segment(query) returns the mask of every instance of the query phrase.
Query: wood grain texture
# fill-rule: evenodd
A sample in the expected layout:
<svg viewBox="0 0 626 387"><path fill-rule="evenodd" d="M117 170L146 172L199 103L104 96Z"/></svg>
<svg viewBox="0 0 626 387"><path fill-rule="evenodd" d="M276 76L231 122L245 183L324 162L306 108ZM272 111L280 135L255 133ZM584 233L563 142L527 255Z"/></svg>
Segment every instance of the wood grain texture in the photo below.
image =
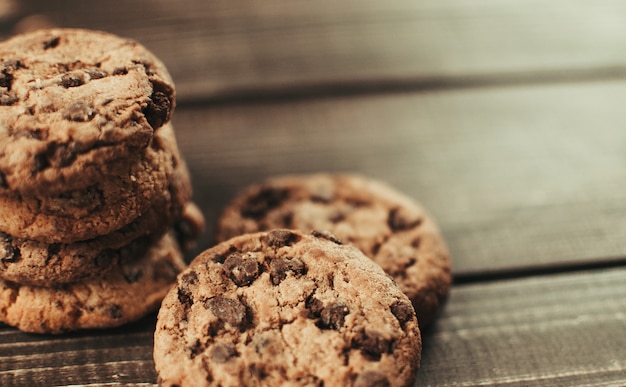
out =
<svg viewBox="0 0 626 387"><path fill-rule="evenodd" d="M27 334L8 327L0 327L0 386L38 386L95 384L100 385L108 384L127 385L138 383L156 384L156 375L152 358L152 348L155 316L149 316L140 321L120 328L100 331L88 331L56 336Z"/></svg>
<svg viewBox="0 0 626 387"><path fill-rule="evenodd" d="M530 278L455 287L440 319L424 335L424 352L416 386L483 386L487 385L536 386L570 385L585 386L619 386L626 373L626 338L623 334L626 326L626 268ZM152 384L157 381L152 360L152 333L154 329L154 318L149 318L137 324L115 330L56 336L37 336L24 334L7 327L0 329L0 386L20 385L125 384Z"/></svg>
<svg viewBox="0 0 626 387"><path fill-rule="evenodd" d="M91 2L76 0L11 0L15 8L0 29L6 35L29 24L21 19L35 14L58 26L101 29L140 40L166 62L177 84L180 99L279 92L374 87L387 84L404 87L408 84L430 87L461 83L508 82L517 80L588 77L624 77L626 73L626 3L618 0L572 1L451 0L337 1L294 2L234 0L193 1L187 0L115 0Z"/></svg>
<svg viewBox="0 0 626 387"><path fill-rule="evenodd" d="M424 386L580 386L621 386L626 378L626 268L611 270L531 278L519 280L455 287L443 314L431 331L425 334L422 366L419 372L417 385Z"/></svg>
<svg viewBox="0 0 626 387"><path fill-rule="evenodd" d="M622 188L626 177L626 132L622 129L626 116L622 101L626 91L626 82L591 82L559 85L491 88L437 92L383 94L355 97L337 97L178 109L174 118L179 144L191 167L197 200L205 211L210 230L223 206L244 186L275 174L326 171L356 172L384 180L424 204L438 220L452 251L455 273L459 275L604 260L622 260L626 255L626 191ZM200 247L206 247L210 242L207 236Z"/></svg>

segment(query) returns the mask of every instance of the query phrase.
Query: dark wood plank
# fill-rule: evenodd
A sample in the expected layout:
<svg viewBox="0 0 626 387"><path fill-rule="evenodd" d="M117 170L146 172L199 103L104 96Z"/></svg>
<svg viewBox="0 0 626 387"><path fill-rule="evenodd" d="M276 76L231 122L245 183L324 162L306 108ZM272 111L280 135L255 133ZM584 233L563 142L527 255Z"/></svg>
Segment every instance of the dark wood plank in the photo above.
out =
<svg viewBox="0 0 626 387"><path fill-rule="evenodd" d="M532 1L519 2L486 0L368 1L297 1L293 2L230 0L159 0L155 1L135 0L84 1L74 0L11 0L14 8L6 15L1 30L5 36L15 30L14 25L25 27L35 19L22 19L34 15L60 26L101 29L140 40L165 61L177 82L180 99L282 91L374 87L389 83L402 88L408 83L435 87L448 84L516 80L606 76L624 76L626 36L626 4L620 0Z"/></svg>
<svg viewBox="0 0 626 387"><path fill-rule="evenodd" d="M496 385L517 386L620 386L626 379L626 295L626 268L611 270L560 275L455 287L444 312L431 331L425 333L422 367L419 372L417 386L492 386Z"/></svg>
<svg viewBox="0 0 626 387"><path fill-rule="evenodd" d="M608 270L556 275L454 287L442 314L433 327L423 335L424 349L417 384L422 386L537 385L615 386L623 382L626 371L626 337L623 333L626 326L626 267ZM56 337L26 335L9 328L0 328L0 367L0 385L43 385L156 383L156 376L151 358L153 321L146 320L129 328ZM14 352L21 345L38 351Z"/></svg>
<svg viewBox="0 0 626 387"><path fill-rule="evenodd" d="M119 361L91 363L74 366L59 366L43 368L33 368L17 372L13 371L4 375L0 373L0 378L6 386L22 386L79 385L83 386L88 385L100 386L105 385L156 385L156 374L152 360L141 360ZM151 348L148 347L144 349L150 352Z"/></svg>
<svg viewBox="0 0 626 387"><path fill-rule="evenodd" d="M70 385L97 384L117 384L130 385L136 383L156 384L156 375L152 358L153 336L156 316L148 316L140 321L123 327L108 330L79 332L56 336L27 334L8 327L0 328L0 386Z"/></svg>
<svg viewBox="0 0 626 387"><path fill-rule="evenodd" d="M440 92L382 94L357 97L337 97L178 109L174 116L179 144L191 167L197 200L206 213L210 231L223 205L245 186L273 174L324 171L346 171L363 173L386 181L423 203L438 219L452 251L455 274L464 275L550 265L563 265L622 260L626 257L626 191L622 188L626 177L626 113L622 102L626 96L626 82L591 82L543 86L489 88ZM205 247L210 243L208 237L200 246Z"/></svg>

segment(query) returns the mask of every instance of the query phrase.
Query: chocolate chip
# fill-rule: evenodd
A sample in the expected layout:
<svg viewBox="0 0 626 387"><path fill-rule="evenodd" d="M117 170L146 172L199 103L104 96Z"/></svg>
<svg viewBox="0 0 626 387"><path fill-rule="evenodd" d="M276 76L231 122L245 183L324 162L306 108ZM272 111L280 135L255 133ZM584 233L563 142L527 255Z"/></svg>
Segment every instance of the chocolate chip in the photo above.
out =
<svg viewBox="0 0 626 387"><path fill-rule="evenodd" d="M189 285L194 285L197 283L198 279L197 273L194 271L189 271L181 276L181 282L184 284Z"/></svg>
<svg viewBox="0 0 626 387"><path fill-rule="evenodd" d="M43 49L46 50L53 48L55 48L59 45L60 41L60 37L54 37L43 42Z"/></svg>
<svg viewBox="0 0 626 387"><path fill-rule="evenodd" d="M19 99L15 91L9 91L5 88L0 88L0 105L4 106L8 106L12 105L17 102L18 102Z"/></svg>
<svg viewBox="0 0 626 387"><path fill-rule="evenodd" d="M58 143L51 143L47 149L46 156L50 165L56 167L65 167L71 164L75 160L77 155L68 144Z"/></svg>
<svg viewBox="0 0 626 387"><path fill-rule="evenodd" d="M223 329L224 325L224 323L220 320L216 320L218 321L214 321L210 322L206 331L208 336L211 337L215 337L221 333L219 332Z"/></svg>
<svg viewBox="0 0 626 387"><path fill-rule="evenodd" d="M352 345L355 348L360 348L362 353L371 357L375 360L380 360L381 355L385 353L390 353L392 348L392 341L384 337L379 333L374 331L370 332L361 331L353 338Z"/></svg>
<svg viewBox="0 0 626 387"><path fill-rule="evenodd" d="M4 263L13 263L18 262L21 258L21 251L18 247L13 245L13 239L8 235L4 233L0 232L0 261Z"/></svg>
<svg viewBox="0 0 626 387"><path fill-rule="evenodd" d="M0 87L4 88L8 91L11 90L12 83L13 79L13 75L11 74L7 68L3 67L0 71Z"/></svg>
<svg viewBox="0 0 626 387"><path fill-rule="evenodd" d="M3 62L0 66L0 87L6 89L6 91L11 91L12 87L12 83L14 79L13 72L19 68L23 67L21 62L19 60L11 59L12 60L7 60Z"/></svg>
<svg viewBox="0 0 626 387"><path fill-rule="evenodd" d="M398 302L394 304L390 308L392 313L397 319L403 327L406 323L412 319L415 314L413 307L411 304L404 302Z"/></svg>
<svg viewBox="0 0 626 387"><path fill-rule="evenodd" d="M63 113L63 117L67 120L79 122L86 122L91 120L95 116L95 111L92 105L87 102L82 100L79 100L74 102L67 106Z"/></svg>
<svg viewBox="0 0 626 387"><path fill-rule="evenodd" d="M60 82L60 85L66 88L78 87L84 84L84 80L82 76L80 74L74 73L69 73L63 75Z"/></svg>
<svg viewBox="0 0 626 387"><path fill-rule="evenodd" d="M262 218L271 210L279 206L288 196L288 191L285 189L276 189L269 187L264 187L259 192L252 196L245 202L240 211L242 216L248 218L252 218L258 220Z"/></svg>
<svg viewBox="0 0 626 387"><path fill-rule="evenodd" d="M190 308L194 302L192 294L191 287L197 283L198 278L197 273L193 271L189 271L181 275L179 282L178 289L178 299L181 304L186 308Z"/></svg>
<svg viewBox="0 0 626 387"><path fill-rule="evenodd" d="M6 179L6 175L1 171L0 172L0 188L8 188L8 184Z"/></svg>
<svg viewBox="0 0 626 387"><path fill-rule="evenodd" d="M246 323L247 310L246 306L242 304L239 300L230 299L220 295L206 300L205 306L220 320L231 325L231 326L240 328Z"/></svg>
<svg viewBox="0 0 626 387"><path fill-rule="evenodd" d="M310 296L309 296L305 302L305 306L308 310L309 312L308 317L311 318L318 318L324 306L322 301L312 295Z"/></svg>
<svg viewBox="0 0 626 387"><path fill-rule="evenodd" d="M149 62L140 60L133 60L132 62L136 65L140 65L144 67L145 73L150 76L152 76L156 74L156 72L153 68L153 64Z"/></svg>
<svg viewBox="0 0 626 387"><path fill-rule="evenodd" d="M48 159L45 153L43 153L34 156L32 172L35 173L41 172L50 166Z"/></svg>
<svg viewBox="0 0 626 387"><path fill-rule="evenodd" d="M169 119L172 106L172 102L168 96L163 92L159 91L155 91L151 96L147 106L143 109L143 113L151 127L156 129L162 126Z"/></svg>
<svg viewBox="0 0 626 387"><path fill-rule="evenodd" d="M236 349L232 344L228 343L215 343L211 348L209 352L209 356L211 360L217 363L224 363L228 361L232 358L238 356Z"/></svg>
<svg viewBox="0 0 626 387"><path fill-rule="evenodd" d="M347 306L339 303L333 303L323 308L320 312L320 319L318 322L317 326L323 329L332 329L339 330L343 326L346 314L349 314L349 310Z"/></svg>
<svg viewBox="0 0 626 387"><path fill-rule="evenodd" d="M383 374L377 371L365 371L358 375L354 383L354 387L390 387L391 385L387 377Z"/></svg>
<svg viewBox="0 0 626 387"><path fill-rule="evenodd" d="M412 215L400 208L393 208L389 213L387 223L392 231L401 231L406 230L417 227L421 224L422 220L421 218Z"/></svg>
<svg viewBox="0 0 626 387"><path fill-rule="evenodd" d="M230 277L238 286L245 286L249 285L259 276L260 272L258 262L253 259L244 259L240 253L234 253L229 255L224 262L225 269L229 271Z"/></svg>
<svg viewBox="0 0 626 387"><path fill-rule="evenodd" d="M46 262L50 261L53 258L59 254L61 250L61 244L59 243L53 243L47 246L47 255Z"/></svg>
<svg viewBox="0 0 626 387"><path fill-rule="evenodd" d="M116 304L114 304L109 307L109 312L110 316L114 319L119 319L123 317L123 310L121 306Z"/></svg>
<svg viewBox="0 0 626 387"><path fill-rule="evenodd" d="M101 69L97 68L88 68L83 70L89 75L90 79L100 79L108 76L107 72Z"/></svg>
<svg viewBox="0 0 626 387"><path fill-rule="evenodd" d="M222 264L224 263L226 258L231 254L237 252L237 248L234 246L230 246L227 252L222 254L215 254L211 257L211 261L216 263L220 263Z"/></svg>
<svg viewBox="0 0 626 387"><path fill-rule="evenodd" d="M318 238L325 239L335 243L339 245L343 245L343 242L331 233L330 231L326 230L313 230L311 234L315 237Z"/></svg>
<svg viewBox="0 0 626 387"><path fill-rule="evenodd" d="M266 378L267 378L268 374L264 364L257 363L253 363L248 366L248 369L252 377L257 380L262 380Z"/></svg>
<svg viewBox="0 0 626 387"><path fill-rule="evenodd" d="M0 70L0 87L3 91L7 92L12 89L11 88L12 84L13 76L12 74L8 72L6 68L2 68L2 70Z"/></svg>
<svg viewBox="0 0 626 387"><path fill-rule="evenodd" d="M193 304L193 298L191 292L190 293L188 289L179 288L178 290L178 294L177 294L179 302L186 308L190 308Z"/></svg>
<svg viewBox="0 0 626 387"><path fill-rule="evenodd" d="M9 60L5 60L2 64L2 68L12 71L22 68L26 68L25 67L22 62L18 59L7 59Z"/></svg>
<svg viewBox="0 0 626 387"><path fill-rule="evenodd" d="M115 68L112 74L112 75L116 76L120 75L124 75L128 74L128 69L124 67L120 67L122 68Z"/></svg>
<svg viewBox="0 0 626 387"><path fill-rule="evenodd" d="M300 236L288 230L279 230L273 230L267 233L266 242L269 246L276 247L280 247L289 246L299 241L300 240Z"/></svg>
<svg viewBox="0 0 626 387"><path fill-rule="evenodd" d="M189 354L190 359L194 359L196 357L200 354L204 352L205 348L205 346L200 340L196 340L194 344L190 347L188 348L189 350L190 356Z"/></svg>
<svg viewBox="0 0 626 387"><path fill-rule="evenodd" d="M285 258L276 258L271 260L269 265L270 271L270 277L272 284L277 285L281 282L286 278L288 273L290 272L297 277L306 273L306 267L300 259L296 258L289 259Z"/></svg>

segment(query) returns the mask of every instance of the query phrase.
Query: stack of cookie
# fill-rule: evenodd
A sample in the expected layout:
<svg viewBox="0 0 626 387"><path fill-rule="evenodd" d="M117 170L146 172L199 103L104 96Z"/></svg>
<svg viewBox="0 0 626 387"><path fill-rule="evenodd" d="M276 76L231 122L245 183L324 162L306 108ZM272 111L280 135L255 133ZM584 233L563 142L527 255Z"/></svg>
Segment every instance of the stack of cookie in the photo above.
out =
<svg viewBox="0 0 626 387"><path fill-rule="evenodd" d="M164 65L141 44L104 33L84 30L54 29L21 35L0 44L0 320L28 332L55 333L79 329L112 327L135 320L157 308L163 296L185 265L179 245L188 246L203 228L202 214L191 200L191 184L186 166L179 153L170 119L175 103L174 85Z"/></svg>
<svg viewBox="0 0 626 387"><path fill-rule="evenodd" d="M179 278L176 287L167 294L159 313L155 336L154 361L162 386L220 385L224 386L257 385L413 386L421 354L421 329L431 323L445 301L451 281L449 253L434 221L419 204L384 183L358 175L321 173L275 177L246 189L225 208L219 220L216 232L217 245L199 255Z"/></svg>

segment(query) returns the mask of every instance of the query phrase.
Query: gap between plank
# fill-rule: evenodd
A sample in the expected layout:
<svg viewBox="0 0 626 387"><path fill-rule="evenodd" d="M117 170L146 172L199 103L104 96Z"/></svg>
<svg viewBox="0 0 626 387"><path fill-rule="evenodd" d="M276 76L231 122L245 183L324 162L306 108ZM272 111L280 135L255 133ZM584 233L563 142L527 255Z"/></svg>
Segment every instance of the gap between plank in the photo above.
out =
<svg viewBox="0 0 626 387"><path fill-rule="evenodd" d="M608 257L610 258L597 259L592 261L578 262L570 262L554 263L529 267L524 267L505 269L500 269L488 271L462 273L453 275L453 285L457 286L469 284L491 282L501 281L539 276L544 276L594 270L602 270L621 267L626 267L626 257Z"/></svg>
<svg viewBox="0 0 626 387"><path fill-rule="evenodd" d="M203 94L197 92L185 91L185 85L181 85L182 90L177 99L177 108L236 104L249 104L263 102L278 102L290 100L299 100L344 97L374 94L409 93L443 90L507 87L511 86L590 82L622 80L626 80L626 66L609 66L600 68L580 69L544 70L524 72L482 74L462 76L438 76L432 77L372 79L358 79L339 81L323 81L312 83L296 83L289 85L236 87L231 89L227 88Z"/></svg>

